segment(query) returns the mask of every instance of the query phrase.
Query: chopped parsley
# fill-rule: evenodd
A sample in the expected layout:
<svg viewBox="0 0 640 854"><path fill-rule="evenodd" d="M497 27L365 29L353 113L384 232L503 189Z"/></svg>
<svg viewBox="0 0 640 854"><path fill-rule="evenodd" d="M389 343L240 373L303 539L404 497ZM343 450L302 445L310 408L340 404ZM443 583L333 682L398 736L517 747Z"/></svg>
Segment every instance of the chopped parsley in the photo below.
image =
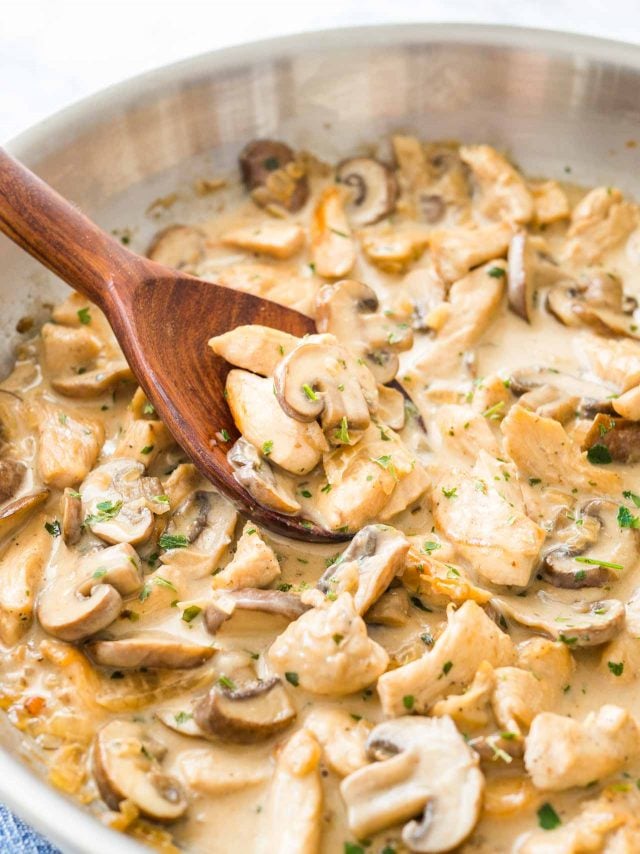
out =
<svg viewBox="0 0 640 854"><path fill-rule="evenodd" d="M104 577L107 573L107 569L103 567L100 567L93 572L92 577L92 578L97 579Z"/></svg>
<svg viewBox="0 0 640 854"><path fill-rule="evenodd" d="M307 384L303 384L302 389L306 397L311 401L318 401L318 396L311 386Z"/></svg>
<svg viewBox="0 0 640 854"><path fill-rule="evenodd" d="M587 454L587 459L593 464L608 464L612 462L612 457L608 448L602 444L597 443L588 449Z"/></svg>
<svg viewBox="0 0 640 854"><path fill-rule="evenodd" d="M88 306L77 311L77 315L79 320L82 325L89 325L91 322L90 310Z"/></svg>
<svg viewBox="0 0 640 854"><path fill-rule="evenodd" d="M449 673L453 666L453 662L452 661L448 661L443 664L442 671L445 676Z"/></svg>
<svg viewBox="0 0 640 854"><path fill-rule="evenodd" d="M183 534L173 534L163 533L158 540L158 544L162 549L167 550L178 548L185 548L188 544L187 537Z"/></svg>
<svg viewBox="0 0 640 854"><path fill-rule="evenodd" d="M146 445L148 446L144 446L141 450L141 454L146 455L150 454L153 450L155 446L153 445Z"/></svg>
<svg viewBox="0 0 640 854"><path fill-rule="evenodd" d="M263 443L262 448L262 452L265 457L267 457L271 454L273 447L273 440L268 440Z"/></svg>
<svg viewBox="0 0 640 854"><path fill-rule="evenodd" d="M561 820L553 807L549 802L544 802L537 811L539 826L545 830L553 830L561 824Z"/></svg>
<svg viewBox="0 0 640 854"><path fill-rule="evenodd" d="M452 489L447 489L444 487L442 487L442 492L444 496L448 499L454 498L457 497L457 487L453 487Z"/></svg>
<svg viewBox="0 0 640 854"><path fill-rule="evenodd" d="M632 514L628 508L620 505L617 516L617 522L621 528L636 528L640 527L640 518Z"/></svg>
<svg viewBox="0 0 640 854"><path fill-rule="evenodd" d="M541 479L539 478L531 477L527 479L529 480L528 481L531 486L533 486L537 485L541 483Z"/></svg>
<svg viewBox="0 0 640 854"><path fill-rule="evenodd" d="M123 504L122 500L120 500L115 502L107 501L98 502L96 506L97 513L88 515L84 521L84 526L91 526L114 518L119 514Z"/></svg>
<svg viewBox="0 0 640 854"><path fill-rule="evenodd" d="M506 276L506 270L500 267L491 267L487 272L490 277L497 278L501 278Z"/></svg>
<svg viewBox="0 0 640 854"><path fill-rule="evenodd" d="M623 492L623 496L628 499L632 500L636 507L640 508L640 496L628 490Z"/></svg>
<svg viewBox="0 0 640 854"><path fill-rule="evenodd" d="M500 416L505 406L505 401L500 401L495 404L487 409L482 413L483 417L487 418L491 420L497 420Z"/></svg>
<svg viewBox="0 0 640 854"><path fill-rule="evenodd" d="M143 414L151 416L156 414L155 407L150 402L146 402L141 409Z"/></svg>
<svg viewBox="0 0 640 854"><path fill-rule="evenodd" d="M331 491L332 487L331 483L327 483L319 490L323 493L327 494Z"/></svg>
<svg viewBox="0 0 640 854"><path fill-rule="evenodd" d="M332 637L333 640L336 645L339 645L344 638L344 635L338 633L334 633Z"/></svg>
<svg viewBox="0 0 640 854"><path fill-rule="evenodd" d="M234 681L227 676L223 674L216 680L220 686L228 689L233 691L236 687Z"/></svg>
<svg viewBox="0 0 640 854"><path fill-rule="evenodd" d="M300 491L300 493L301 495L306 498L311 498L312 496L312 494L309 490L305 489L304 489Z"/></svg>
<svg viewBox="0 0 640 854"><path fill-rule="evenodd" d="M392 476L394 480L398 481L398 476L394 465L392 461L392 455L383 455L377 458L370 458L370 460L389 472Z"/></svg>
<svg viewBox="0 0 640 854"><path fill-rule="evenodd" d="M221 437L224 442L229 442L231 439L231 437L227 430L223 428L220 432Z"/></svg>
<svg viewBox="0 0 640 854"><path fill-rule="evenodd" d="M354 843L348 842L344 842L344 854L365 854L365 849L361 845Z"/></svg>
<svg viewBox="0 0 640 854"><path fill-rule="evenodd" d="M189 623L193 620L200 614L202 610L200 606L194 605L190 605L183 611L182 616L182 620Z"/></svg>
<svg viewBox="0 0 640 854"><path fill-rule="evenodd" d="M299 676L297 672L287 671L289 672L285 672L285 677L288 682L295 687L299 687Z"/></svg>
<svg viewBox="0 0 640 854"><path fill-rule="evenodd" d="M53 537L57 537L61 535L61 526L59 520L54 520L52 523L46 522L44 526L47 532Z"/></svg>
<svg viewBox="0 0 640 854"><path fill-rule="evenodd" d="M441 544L433 541L425 541L422 546L422 550L427 554L431 554L434 551L441 548Z"/></svg>
<svg viewBox="0 0 640 854"><path fill-rule="evenodd" d="M599 566L616 570L621 571L625 568L621 565L616 563L608 562L602 560L585 557L575 557L574 561L590 565Z"/></svg>
<svg viewBox="0 0 640 854"><path fill-rule="evenodd" d="M415 699L413 695L405 695L402 700L404 708L408 710L413 709L415 703Z"/></svg>
<svg viewBox="0 0 640 854"><path fill-rule="evenodd" d="M350 235L344 232L334 228L330 228L329 230L334 234L341 237L345 238L349 238Z"/></svg>
<svg viewBox="0 0 640 854"><path fill-rule="evenodd" d="M347 445L350 441L350 438L348 428L348 421L345 415L341 420L340 427L336 431L336 436L339 441Z"/></svg>
<svg viewBox="0 0 640 854"><path fill-rule="evenodd" d="M621 676L623 672L624 668L624 662L618 662L608 661L607 665L610 672L617 677Z"/></svg>
<svg viewBox="0 0 640 854"><path fill-rule="evenodd" d="M190 713L184 711L180 711L174 715L174 719L177 725L182 725L184 724L194 716Z"/></svg>

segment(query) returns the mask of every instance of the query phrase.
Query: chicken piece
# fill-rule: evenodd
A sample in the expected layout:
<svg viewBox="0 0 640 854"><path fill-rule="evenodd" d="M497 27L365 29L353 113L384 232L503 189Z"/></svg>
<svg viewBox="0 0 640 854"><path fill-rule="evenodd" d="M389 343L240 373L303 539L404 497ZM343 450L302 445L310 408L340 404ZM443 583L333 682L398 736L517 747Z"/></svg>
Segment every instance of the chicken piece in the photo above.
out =
<svg viewBox="0 0 640 854"><path fill-rule="evenodd" d="M576 667L570 651L566 644L539 637L533 637L517 645L517 666L531 671L538 680L546 682L556 688L564 689Z"/></svg>
<svg viewBox="0 0 640 854"><path fill-rule="evenodd" d="M446 468L450 469L452 464L474 464L481 449L493 457L500 456L500 447L488 419L477 413L468 405L444 404L437 408L432 419L427 421L427 430L434 452L446 461Z"/></svg>
<svg viewBox="0 0 640 854"><path fill-rule="evenodd" d="M437 554L442 556L442 561L432 557L432 551L440 547L436 540L424 540L424 535L420 538L423 546L412 546L409 553L405 570L402 576L402 584L412 595L424 600L435 607L444 608L451 603L460 605L469 600L485 605L491 598L492 593L473 584L466 572L461 566L446 562L449 549L453 551L452 546L444 545L443 552L436 550ZM437 534L430 534L429 537L437 538Z"/></svg>
<svg viewBox="0 0 640 854"><path fill-rule="evenodd" d="M179 777L189 788L200 794L211 797L218 797L266 782L272 773L268 761L257 759L246 750L230 752L226 747L219 748L210 744L206 749L198 749L181 751L178 761Z"/></svg>
<svg viewBox="0 0 640 854"><path fill-rule="evenodd" d="M306 729L300 729L277 752L275 773L273 778L265 817L266 829L259 837L258 850L264 854L316 854L320 851L321 817L323 802L323 794L320 770L321 749L314 735Z"/></svg>
<svg viewBox="0 0 640 854"><path fill-rule="evenodd" d="M640 421L640 385L630 389L612 401L612 405L616 412L624 418L634 421Z"/></svg>
<svg viewBox="0 0 640 854"><path fill-rule="evenodd" d="M545 829L535 832L528 836L519 849L519 854L602 854L635 854L640 848L640 822L637 817L640 810L640 798L632 786L626 791L609 789L596 799L585 802L578 814L567 823L552 830Z"/></svg>
<svg viewBox="0 0 640 854"><path fill-rule="evenodd" d="M200 488L206 488L206 482L200 473L192 463L180 463L167 477L162 480L162 491L169 499L170 507L175 509L192 493Z"/></svg>
<svg viewBox="0 0 640 854"><path fill-rule="evenodd" d="M519 735L527 731L536 715L553 708L558 702L562 694L562 689L569 683L575 665L568 648L545 641L558 649L557 664L549 678L544 678L537 672L513 666L502 667L495 670L495 687L491 700L493 711L501 730Z"/></svg>
<svg viewBox="0 0 640 854"><path fill-rule="evenodd" d="M211 274L211 278L220 284L266 298L309 315L313 315L315 300L319 285L318 280L314 277L303 277L294 270L281 265L271 266L265 263L255 263L243 262L216 270Z"/></svg>
<svg viewBox="0 0 640 854"><path fill-rule="evenodd" d="M52 548L53 540L40 521L35 528L32 526L8 544L0 559L0 641L6 648L18 643L31 626L35 600L41 584L44 568Z"/></svg>
<svg viewBox="0 0 640 854"><path fill-rule="evenodd" d="M551 712L543 712L534 718L526 742L524 762L526 768L536 788L552 791L560 791L577 786L586 786L592 781L604 778L620 770L640 754L640 731L633 717L626 709L613 705L604 705L596 712L589 713L583 722Z"/></svg>
<svg viewBox="0 0 640 854"><path fill-rule="evenodd" d="M157 457L161 453L174 443L173 438L163 423L158 420L149 420L135 419L129 425L120 438L113 453L114 458L124 457L136 460L148 468Z"/></svg>
<svg viewBox="0 0 640 854"><path fill-rule="evenodd" d="M551 180L543 182L529 183L529 190L533 198L534 206L534 220L536 224L547 225L568 218L570 214L570 208L568 198L558 181Z"/></svg>
<svg viewBox="0 0 640 854"><path fill-rule="evenodd" d="M505 270L505 263L499 260L478 268L452 286L449 295L450 315L433 340L402 375L401 382L425 418L429 418L429 404L428 385L433 379L446 378L450 380L452 375L463 370L463 353L478 341L494 319L503 295L505 278L503 274L497 275L496 271Z"/></svg>
<svg viewBox="0 0 640 854"><path fill-rule="evenodd" d="M327 765L340 777L344 777L370 763L364 746L373 725L363 719L356 720L351 714L341 709L332 707L316 706L304 721L305 728L314 734L322 747Z"/></svg>
<svg viewBox="0 0 640 854"><path fill-rule="evenodd" d="M640 384L640 344L628 338L607 338L589 333L583 333L577 337L574 343L574 347L576 354L586 366L590 370L603 380L616 386L621 392L625 392Z"/></svg>
<svg viewBox="0 0 640 854"><path fill-rule="evenodd" d="M447 538L455 543L459 552L470 561L482 577L494 584L524 586L528 583L546 535L545 531L526 515L522 493L511 467L480 451L477 462L471 470L452 468L435 481L433 489L433 514L436 526Z"/></svg>
<svg viewBox="0 0 640 854"><path fill-rule="evenodd" d="M457 610L450 606L447 611L448 625L431 650L426 651L420 659L383 674L378 681L378 692L385 715L396 716L404 714L407 708L405 698L413 697L411 707L416 713L423 714L440 698L456 691L461 691L472 682L481 663L485 660L494 667L505 666L512 663L515 655L511 640L485 613L474 601L467 601Z"/></svg>
<svg viewBox="0 0 640 854"><path fill-rule="evenodd" d="M505 221L511 224L526 224L531 220L534 212L534 204L532 196L522 176L505 158L489 145L472 145L460 147L460 157L470 167L481 192L479 207L481 214L491 220Z"/></svg>
<svg viewBox="0 0 640 854"><path fill-rule="evenodd" d="M269 586L281 573L277 558L271 547L264 542L260 530L249 520L245 525L234 556L230 563L220 572L214 575L212 583L214 589L221 589L263 588Z"/></svg>
<svg viewBox="0 0 640 854"><path fill-rule="evenodd" d="M86 326L74 328L51 323L45 323L41 330L44 365L50 374L58 374L70 369L82 367L98 357L102 347L102 342L99 336Z"/></svg>
<svg viewBox="0 0 640 854"><path fill-rule="evenodd" d="M620 190L614 187L599 187L590 191L573 209L570 226L567 232L567 238L561 258L577 265L592 264L602 258L603 254L623 241L634 229L638 223L638 209L636 205L625 200Z"/></svg>
<svg viewBox="0 0 640 854"><path fill-rule="evenodd" d="M494 374L482 378L474 387L471 405L476 412L493 422L499 422L504 417L512 400L508 382L498 375Z"/></svg>
<svg viewBox="0 0 640 854"><path fill-rule="evenodd" d="M221 238L222 243L252 252L265 254L277 259L283 260L289 258L300 251L305 241L305 233L300 225L285 221L263 222L255 226L248 226L224 233Z"/></svg>
<svg viewBox="0 0 640 854"><path fill-rule="evenodd" d="M397 484L390 498L379 512L378 517L381 522L387 522L418 500L426 491L431 482L428 473L420 463L416 462L414 468L403 478Z"/></svg>
<svg viewBox="0 0 640 854"><path fill-rule="evenodd" d="M349 193L346 187L330 186L323 191L314 209L310 229L311 256L318 276L329 278L340 278L348 275L354 265L356 256L350 228L345 211L345 206Z"/></svg>
<svg viewBox="0 0 640 854"><path fill-rule="evenodd" d="M306 474L314 468L320 460L322 452L328 448L323 432L316 421L306 423L292 419L281 409L273 390L273 381L269 378L262 378L245 371L234 369L228 374L226 386L228 403L238 430L270 461L295 474Z"/></svg>
<svg viewBox="0 0 640 854"><path fill-rule="evenodd" d="M104 440L104 428L99 422L70 415L61 410L39 406L37 412L39 436L38 453L38 468L44 484L60 489L74 486L83 480L95 464Z"/></svg>
<svg viewBox="0 0 640 854"><path fill-rule="evenodd" d="M513 229L507 222L498 223L474 227L462 227L447 229L432 233L429 240L431 255L436 271L448 285L466 276L473 268L488 261L506 256L513 233Z"/></svg>
<svg viewBox="0 0 640 854"><path fill-rule="evenodd" d="M231 364L263 376L271 376L278 362L300 343L300 339L283 331L255 324L237 327L223 334L210 339L208 343L212 350Z"/></svg>
<svg viewBox="0 0 640 854"><path fill-rule="evenodd" d="M450 695L436 702L430 710L430 715L452 717L459 729L464 732L473 729L487 726L490 720L490 702L495 684L494 668L486 661L482 661L470 686L461 694Z"/></svg>
<svg viewBox="0 0 640 854"><path fill-rule="evenodd" d="M538 478L544 487L552 485L567 489L576 489L587 493L614 494L621 490L620 476L614 472L590 463L587 458L558 421L540 416L520 406L514 406L502 423L501 428L505 438L505 450L525 478Z"/></svg>
<svg viewBox="0 0 640 854"><path fill-rule="evenodd" d="M414 223L403 227L393 227L385 226L374 231L365 232L362 237L362 247L368 259L379 268L391 274L399 274L405 271L410 265L421 257L429 242L429 230Z"/></svg>
<svg viewBox="0 0 640 854"><path fill-rule="evenodd" d="M625 609L625 622L622 631L618 634L604 647L600 663L600 669L605 677L618 684L629 684L635 681L640 673L640 589L636 589L627 603Z"/></svg>
<svg viewBox="0 0 640 854"><path fill-rule="evenodd" d="M351 530L362 527L377 516L391 499L396 488L414 469L420 466L397 434L385 426L383 440L379 427L372 423L364 433L361 440L356 445L344 445L325 455L323 462L330 489L321 491L317 502L318 510L331 529L337 530L346 526Z"/></svg>
<svg viewBox="0 0 640 854"><path fill-rule="evenodd" d="M297 675L300 687L313 693L337 696L348 694L362 689L374 682L386 668L389 656L381 646L369 638L364 620L357 614L352 596L346 592L339 595L333 602L311 609L289 625L273 643L268 654L270 661L279 672Z"/></svg>

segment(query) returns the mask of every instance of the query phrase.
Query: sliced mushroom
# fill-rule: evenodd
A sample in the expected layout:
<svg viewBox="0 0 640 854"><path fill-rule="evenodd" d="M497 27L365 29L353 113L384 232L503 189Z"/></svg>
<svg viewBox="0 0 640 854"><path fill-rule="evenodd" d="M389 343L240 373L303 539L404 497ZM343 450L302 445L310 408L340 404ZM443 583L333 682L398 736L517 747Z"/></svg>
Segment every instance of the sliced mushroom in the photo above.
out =
<svg viewBox="0 0 640 854"><path fill-rule="evenodd" d="M302 163L296 159L293 150L286 144L275 140L261 139L248 143L240 153L239 162L243 180L256 203L264 207L272 204L280 206L291 212L296 212L306 203L309 193L308 180Z"/></svg>
<svg viewBox="0 0 640 854"><path fill-rule="evenodd" d="M468 744L476 751L482 760L492 762L501 761L509 764L515 759L521 759L524 752L524 741L522 737L512 737L510 732L508 738L503 737L503 733L494 733L487 735L481 735L469 740Z"/></svg>
<svg viewBox="0 0 640 854"><path fill-rule="evenodd" d="M310 422L320 418L323 431L328 434L332 444L351 444L349 431L360 432L366 429L377 406L377 386L371 373L363 366L358 366L347 350L331 340L307 340L280 361L274 373L274 386L277 399L284 412L293 419L304 422Z"/></svg>
<svg viewBox="0 0 640 854"><path fill-rule="evenodd" d="M379 311L380 307L375 291L363 283L352 280L345 280L321 288L316 299L316 322L319 333L332 333L341 344L365 360L369 369L379 383L388 383L395 377L399 366L397 353L411 348L413 344L413 333L406 323L396 323Z"/></svg>
<svg viewBox="0 0 640 854"><path fill-rule="evenodd" d="M363 617L368 625L381 625L395 628L404 626L409 622L410 614L410 598L404 587L394 587L387 590L368 610Z"/></svg>
<svg viewBox="0 0 640 854"><path fill-rule="evenodd" d="M24 478L26 467L22 462L10 458L0 459L0 503L12 498L18 490Z"/></svg>
<svg viewBox="0 0 640 854"><path fill-rule="evenodd" d="M55 391L68 397L84 399L98 397L111 390L122 381L132 380L133 376L128 365L124 360L114 359L105 361L98 369L84 371L74 376L63 376L51 378L51 384Z"/></svg>
<svg viewBox="0 0 640 854"><path fill-rule="evenodd" d="M121 637L111 640L98 640L88 643L86 648L93 661L102 666L123 669L157 668L178 669L187 669L198 667L213 656L214 648L191 642L165 632L147 631L127 637Z"/></svg>
<svg viewBox="0 0 640 854"><path fill-rule="evenodd" d="M536 366L529 368L524 368L513 371L509 379L509 387L513 394L519 397L532 391L545 387L553 387L567 399L579 398L580 402L579 410L581 414L588 416L598 412L613 413L611 397L614 392L614 388L601 383L594 382L550 367L540 366Z"/></svg>
<svg viewBox="0 0 640 854"><path fill-rule="evenodd" d="M196 541L206 527L209 513L211 508L210 497L213 493L197 490L187 497L174 512L166 528L166 533L169 537L182 538L187 545Z"/></svg>
<svg viewBox="0 0 640 854"><path fill-rule="evenodd" d="M194 270L204 257L204 233L193 226L174 224L163 229L156 234L147 250L147 257L168 267L178 270Z"/></svg>
<svg viewBox="0 0 640 854"><path fill-rule="evenodd" d="M79 541L82 535L82 525L83 521L82 508L82 501L79 493L69 488L65 488L62 499L62 533L64 540L67 545L74 545Z"/></svg>
<svg viewBox="0 0 640 854"><path fill-rule="evenodd" d="M296 712L292 705L282 682L279 677L271 677L263 681L258 679L235 687L230 679L233 688L218 682L209 693L194 706L194 718L199 727L205 732L233 742L249 744L264 740L286 729L296 717Z"/></svg>
<svg viewBox="0 0 640 854"><path fill-rule="evenodd" d="M141 492L140 480L144 474L144 465L132 459L120 458L110 460L92 471L85 479L80 489L85 517L84 524L90 528L94 534L109 543L126 543L135 544L145 541L151 534L154 523L154 515L147 505L147 498Z"/></svg>
<svg viewBox="0 0 640 854"><path fill-rule="evenodd" d="M122 800L132 801L143 816L159 822L172 822L183 816L187 809L187 800L179 782L174 778L163 773L154 754L159 752L156 744L147 739L140 724L116 719L102 727L97 733L93 753L93 774L102 798L111 809L118 810Z"/></svg>
<svg viewBox="0 0 640 854"><path fill-rule="evenodd" d="M611 640L623 627L625 619L625 607L618 599L591 601L580 600L572 602L555 598L545 591L541 590L525 598L515 597L496 597L491 601L497 611L505 617L555 640L559 640L571 647L587 647L596 646Z"/></svg>
<svg viewBox="0 0 640 854"><path fill-rule="evenodd" d="M563 324L570 327L585 325L602 335L620 335L640 339L640 328L632 315L637 306L636 300L623 294L621 282L613 274L603 273L581 282L564 280L551 289L547 296L547 309Z"/></svg>
<svg viewBox="0 0 640 854"><path fill-rule="evenodd" d="M164 709L154 713L155 717L165 726L170 730L189 737L206 739L208 737L195 721L192 713L186 712L182 709Z"/></svg>
<svg viewBox="0 0 640 854"><path fill-rule="evenodd" d="M347 809L349 828L359 838L364 838L399 823L408 821L402 832L402 840L411 852L430 854L449 851L461 844L470 834L479 818L484 786L484 778L478 767L479 757L465 742L449 716L434 718L404 716L380 724L373 729L366 744L368 755L377 761L356 771L343 780L340 787Z"/></svg>
<svg viewBox="0 0 640 854"><path fill-rule="evenodd" d="M358 614L363 615L385 591L395 576L402 573L410 546L410 542L403 533L390 526L380 525L369 525L358 532L340 558L338 562L328 568L318 582L318 588L324 592L336 594L349 587L351 577L355 574L356 588L354 595L354 604Z"/></svg>
<svg viewBox="0 0 640 854"><path fill-rule="evenodd" d="M542 286L547 285L558 279L559 275L558 268L540 246L540 241L530 235L525 231L519 231L511 239L508 252L508 286L507 293L509 306L513 312L527 322L531 321L537 289Z"/></svg>
<svg viewBox="0 0 640 854"><path fill-rule="evenodd" d="M50 493L50 489L40 489L24 495L3 507L0 511L0 539L4 538L13 532L30 517L33 512L46 501Z"/></svg>
<svg viewBox="0 0 640 854"><path fill-rule="evenodd" d="M204 612L204 619L205 625L210 634L215 635L222 624L231 617L235 610L241 610L256 611L281 616L290 621L295 620L305 612L310 607L302 602L299 596L279 590L266 590L255 588L247 588L225 592L222 601L215 601L208 604ZM228 610L221 605L230 605Z"/></svg>
<svg viewBox="0 0 640 854"><path fill-rule="evenodd" d="M337 181L351 188L353 192L352 197L346 208L351 224L357 227L373 224L393 212L398 194L398 185L394 174L388 166L373 158L365 157L357 157L342 161L338 166L336 175Z"/></svg>
<svg viewBox="0 0 640 854"><path fill-rule="evenodd" d="M300 512L301 506L285 485L278 482L269 463L261 456L253 445L241 436L235 443L227 455L227 459L234 471L234 477L253 497L260 504L282 513L294 515Z"/></svg>
<svg viewBox="0 0 640 854"><path fill-rule="evenodd" d="M411 322L412 327L416 330L437 332L447 319L450 308L446 302L446 289L444 283L432 267L419 267L406 274L400 284L400 296L394 304L397 312Z"/></svg>
<svg viewBox="0 0 640 854"><path fill-rule="evenodd" d="M634 463L640 461L640 422L627 420L622 418L614 418L607 414L598 413L595 418L591 427L584 438L582 444L583 450L590 449L595 447L606 448L613 462Z"/></svg>

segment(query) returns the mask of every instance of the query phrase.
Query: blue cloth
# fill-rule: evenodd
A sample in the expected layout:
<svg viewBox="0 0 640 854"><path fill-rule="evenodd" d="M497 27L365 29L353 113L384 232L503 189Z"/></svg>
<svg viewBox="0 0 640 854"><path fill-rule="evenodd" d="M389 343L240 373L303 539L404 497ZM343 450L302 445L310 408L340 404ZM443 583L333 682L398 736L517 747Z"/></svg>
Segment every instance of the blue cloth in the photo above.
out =
<svg viewBox="0 0 640 854"><path fill-rule="evenodd" d="M0 853L5 854L50 854L60 854L59 850L8 810L0 804Z"/></svg>

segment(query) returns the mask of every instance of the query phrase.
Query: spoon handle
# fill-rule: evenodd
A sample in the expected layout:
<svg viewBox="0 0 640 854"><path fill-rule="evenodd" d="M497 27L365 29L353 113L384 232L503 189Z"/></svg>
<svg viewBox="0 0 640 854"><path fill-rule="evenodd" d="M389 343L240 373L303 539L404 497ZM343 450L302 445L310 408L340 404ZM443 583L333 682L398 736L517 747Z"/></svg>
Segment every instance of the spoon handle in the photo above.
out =
<svg viewBox="0 0 640 854"><path fill-rule="evenodd" d="M121 298L134 286L137 278L136 272L144 261L101 230L53 189L0 147L0 230L12 240L75 289L103 308L117 292Z"/></svg>

